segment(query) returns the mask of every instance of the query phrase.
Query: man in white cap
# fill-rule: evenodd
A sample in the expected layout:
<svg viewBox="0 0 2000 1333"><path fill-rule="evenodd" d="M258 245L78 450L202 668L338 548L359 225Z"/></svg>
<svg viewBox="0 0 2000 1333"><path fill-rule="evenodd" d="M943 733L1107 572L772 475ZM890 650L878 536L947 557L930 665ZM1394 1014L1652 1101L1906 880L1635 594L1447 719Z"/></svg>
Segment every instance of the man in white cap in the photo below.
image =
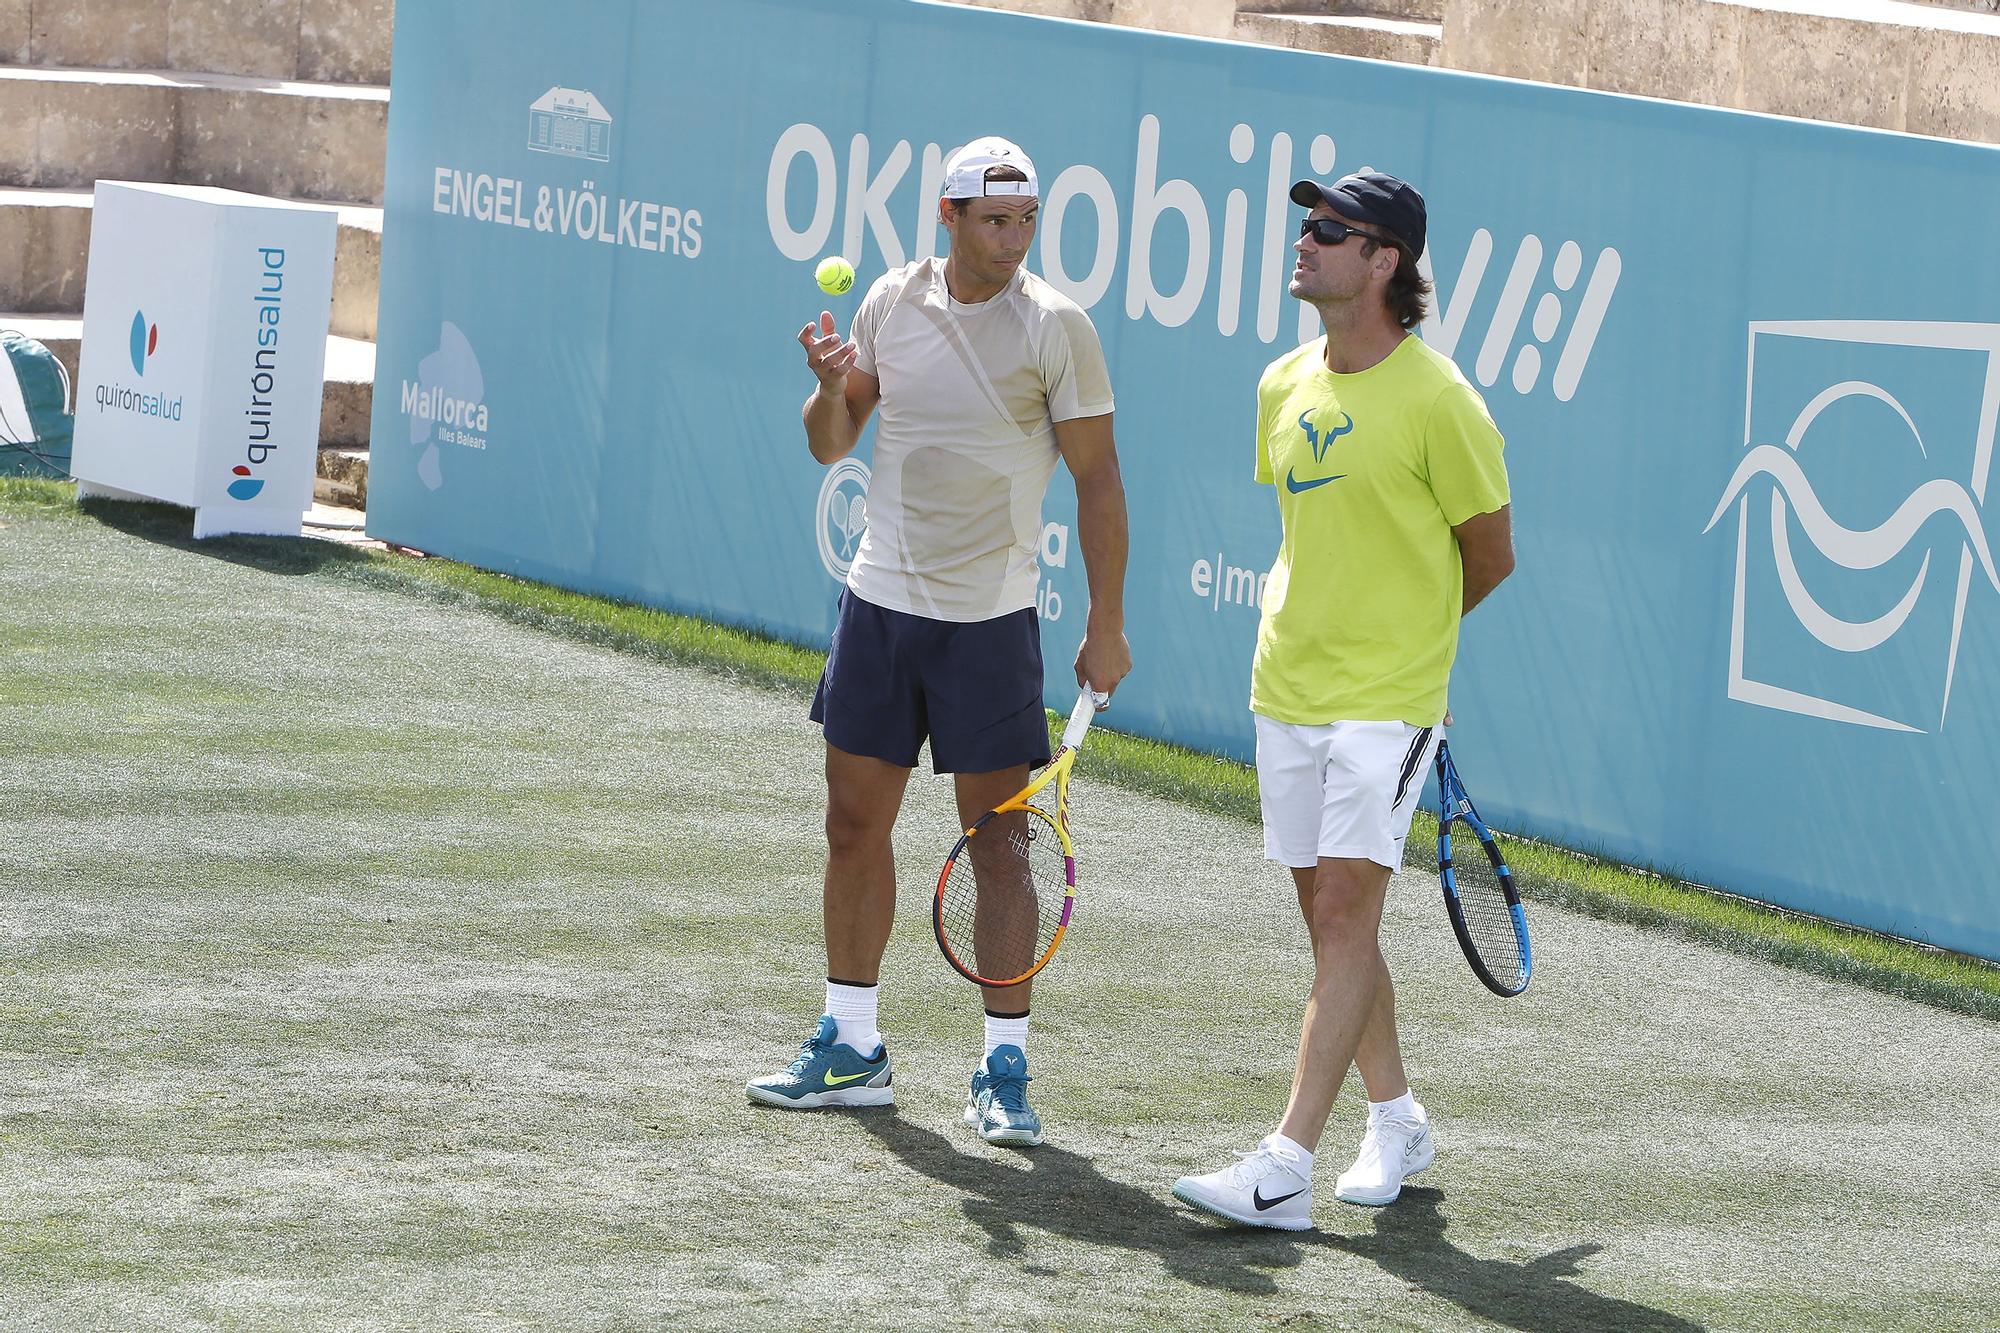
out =
<svg viewBox="0 0 2000 1333"><path fill-rule="evenodd" d="M1504 443L1479 395L1451 361L1412 335L1426 314L1430 285L1417 268L1428 230L1425 202L1414 186L1387 174L1364 170L1329 184L1300 180L1289 196L1304 209L1289 292L1319 312L1326 334L1271 363L1258 386L1256 480L1275 488L1283 539L1263 597L1251 689L1266 857L1289 867L1317 965L1288 1103L1276 1129L1233 1166L1179 1179L1173 1193L1194 1206L1241 1224L1295 1230L1311 1226L1315 1153L1349 1064L1358 1066L1371 1106L1360 1152L1334 1188L1342 1202L1386 1206L1434 1156L1430 1117L1409 1090L1395 1025L1393 986L1378 943L1383 904L1438 737L1461 620L1514 569Z"/></svg>
<svg viewBox="0 0 2000 1333"><path fill-rule="evenodd" d="M953 774L961 828L1015 793L1050 758L1036 602L1042 499L1059 457L1070 470L1078 494L1078 536L1091 594L1075 677L1109 694L1131 669L1121 603L1127 552L1125 500L1112 431L1113 396L1100 343L1085 311L1023 266L1035 233L1040 192L1033 162L1009 140L985 136L957 150L946 160L938 219L949 235L948 254L891 269L871 286L844 341L827 311L797 335L817 384L802 411L810 453L824 466L848 455L879 406L866 533L854 558L811 716L824 727L828 797L824 919L828 972L824 1015L789 1068L746 1085L752 1101L794 1109L891 1103L890 1061L877 1024L878 975L896 904L891 833L922 743L929 740L934 771ZM988 1142L1022 1147L1042 1142L1042 1123L1026 1097L1029 984L985 990L985 1053L973 1075L964 1119Z"/></svg>

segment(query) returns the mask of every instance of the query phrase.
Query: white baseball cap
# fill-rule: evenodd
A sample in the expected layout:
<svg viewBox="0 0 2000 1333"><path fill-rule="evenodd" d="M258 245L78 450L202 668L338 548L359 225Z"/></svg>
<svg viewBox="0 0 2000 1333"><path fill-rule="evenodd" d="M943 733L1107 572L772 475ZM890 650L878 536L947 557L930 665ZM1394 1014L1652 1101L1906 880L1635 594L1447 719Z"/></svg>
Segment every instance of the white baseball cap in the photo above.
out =
<svg viewBox="0 0 2000 1333"><path fill-rule="evenodd" d="M994 135L973 140L953 152L945 162L941 198L970 198L988 196L1038 197L1039 191L1035 167L1023 150L1008 140ZM1025 175L1026 181L988 180L985 174L989 167L1011 166Z"/></svg>

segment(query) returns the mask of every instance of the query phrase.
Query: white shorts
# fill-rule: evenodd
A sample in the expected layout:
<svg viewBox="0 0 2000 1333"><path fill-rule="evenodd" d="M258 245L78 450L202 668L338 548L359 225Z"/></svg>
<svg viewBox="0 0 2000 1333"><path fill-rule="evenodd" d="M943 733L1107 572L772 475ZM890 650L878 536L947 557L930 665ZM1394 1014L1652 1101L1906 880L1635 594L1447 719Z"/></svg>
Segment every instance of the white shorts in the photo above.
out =
<svg viewBox="0 0 2000 1333"><path fill-rule="evenodd" d="M1343 721L1319 725L1288 724L1256 714L1256 758L1267 858L1293 868L1313 867L1321 857L1367 859L1392 869L1399 869L1412 818L1441 734L1439 727L1414 727L1399 721Z"/></svg>

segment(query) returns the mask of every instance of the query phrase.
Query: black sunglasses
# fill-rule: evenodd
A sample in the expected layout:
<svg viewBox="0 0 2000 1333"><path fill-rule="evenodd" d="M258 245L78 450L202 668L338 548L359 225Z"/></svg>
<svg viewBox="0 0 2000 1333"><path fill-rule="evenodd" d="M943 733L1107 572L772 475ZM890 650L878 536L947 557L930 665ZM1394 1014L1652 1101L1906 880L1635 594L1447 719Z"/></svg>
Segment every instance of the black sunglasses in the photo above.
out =
<svg viewBox="0 0 2000 1333"><path fill-rule="evenodd" d="M1329 246L1338 245L1350 236L1359 236L1365 239L1392 246L1397 244L1391 237L1378 236L1329 218L1308 216L1301 221L1299 232L1301 237L1311 233L1318 244Z"/></svg>

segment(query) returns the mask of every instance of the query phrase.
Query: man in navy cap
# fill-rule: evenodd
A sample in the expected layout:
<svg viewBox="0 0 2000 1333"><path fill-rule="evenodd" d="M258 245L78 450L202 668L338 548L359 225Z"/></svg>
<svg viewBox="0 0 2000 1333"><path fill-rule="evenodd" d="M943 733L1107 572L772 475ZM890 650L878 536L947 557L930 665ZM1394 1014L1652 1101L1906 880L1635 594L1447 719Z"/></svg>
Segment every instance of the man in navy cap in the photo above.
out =
<svg viewBox="0 0 2000 1333"><path fill-rule="evenodd" d="M1425 243L1426 209L1419 191L1397 178L1373 171L1293 186L1290 198L1305 209L1289 291L1318 309L1326 334L1270 364L1258 385L1256 480L1275 487L1283 538L1263 601L1251 686L1266 857L1289 867L1317 964L1288 1105L1276 1130L1232 1167L1178 1180L1173 1193L1190 1204L1238 1223L1295 1230L1311 1226L1313 1158L1349 1064L1358 1066L1371 1103L1360 1155L1336 1183L1336 1198L1365 1206L1394 1202L1405 1179L1433 1160L1430 1119L1409 1089L1395 1028L1393 987L1378 942L1382 908L1439 735L1460 620L1514 568L1503 442L1478 394L1450 360L1411 335L1425 317L1430 285L1416 267Z"/></svg>

